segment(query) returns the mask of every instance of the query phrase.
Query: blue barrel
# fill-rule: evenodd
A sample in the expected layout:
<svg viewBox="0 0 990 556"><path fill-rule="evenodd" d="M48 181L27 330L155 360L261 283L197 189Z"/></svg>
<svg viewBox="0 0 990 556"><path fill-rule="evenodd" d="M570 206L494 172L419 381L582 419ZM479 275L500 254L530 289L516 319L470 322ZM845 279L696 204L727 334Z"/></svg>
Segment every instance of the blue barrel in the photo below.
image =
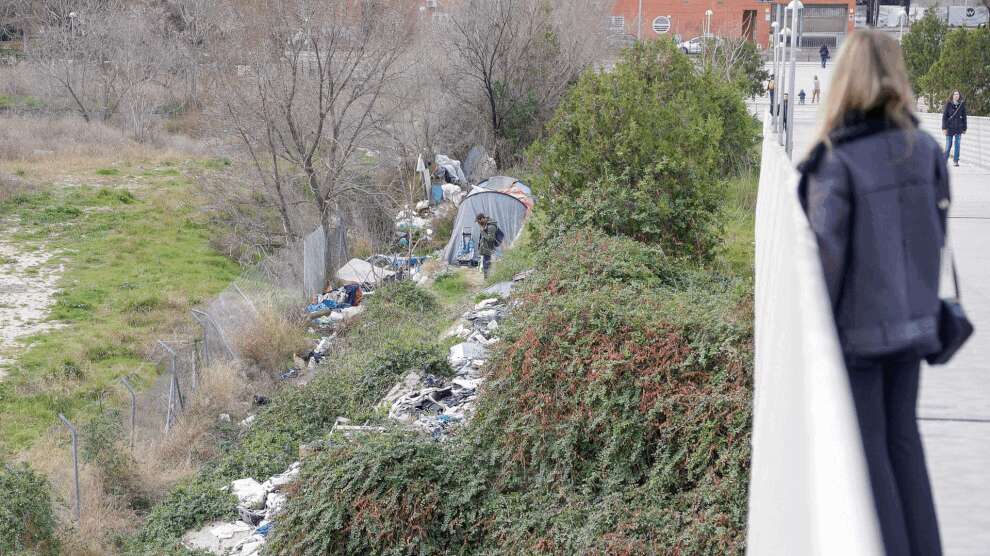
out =
<svg viewBox="0 0 990 556"><path fill-rule="evenodd" d="M443 190L442 185L434 184L432 186L432 198L434 203L440 203L443 199Z"/></svg>

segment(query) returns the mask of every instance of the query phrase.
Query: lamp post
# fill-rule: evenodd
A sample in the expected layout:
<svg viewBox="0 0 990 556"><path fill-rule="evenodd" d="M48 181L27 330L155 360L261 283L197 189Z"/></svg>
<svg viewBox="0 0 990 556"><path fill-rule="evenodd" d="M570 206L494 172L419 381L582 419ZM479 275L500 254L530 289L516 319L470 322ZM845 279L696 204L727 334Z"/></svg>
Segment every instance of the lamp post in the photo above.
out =
<svg viewBox="0 0 990 556"><path fill-rule="evenodd" d="M795 95L796 51L798 39L796 33L799 29L799 18L803 5L800 0L793 0L788 4L787 9L791 11L791 35L789 81L788 86L789 92L788 96L789 100L787 109L786 120L786 145L785 149L789 157L792 156L793 148L793 138Z"/></svg>
<svg viewBox="0 0 990 556"><path fill-rule="evenodd" d="M706 38L710 37L711 33L711 20L713 13L712 9L707 9L705 13L706 18L705 33Z"/></svg>
<svg viewBox="0 0 990 556"><path fill-rule="evenodd" d="M642 19L643 1L639 0L638 4L637 19L637 40L642 40Z"/></svg>
<svg viewBox="0 0 990 556"><path fill-rule="evenodd" d="M772 50L772 70L774 89L774 93L770 101L770 107L772 126L776 131L777 115L775 108L776 98L779 94L778 88L779 84L777 50L777 30L779 26L778 20L771 23L770 46Z"/></svg>

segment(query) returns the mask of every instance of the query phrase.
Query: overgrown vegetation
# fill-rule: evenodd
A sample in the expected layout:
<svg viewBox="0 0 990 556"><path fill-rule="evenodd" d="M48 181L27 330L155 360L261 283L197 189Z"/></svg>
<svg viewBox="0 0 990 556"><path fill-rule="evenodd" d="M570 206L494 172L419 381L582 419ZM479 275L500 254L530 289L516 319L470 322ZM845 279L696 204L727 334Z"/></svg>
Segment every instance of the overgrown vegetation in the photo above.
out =
<svg viewBox="0 0 990 556"><path fill-rule="evenodd" d="M56 520L52 509L51 490L45 478L29 469L26 465L17 465L7 464L0 460L0 492L3 496L3 502L0 506L0 554L25 554L54 555L59 553L59 544L56 537Z"/></svg>
<svg viewBox="0 0 990 556"><path fill-rule="evenodd" d="M343 339L333 348L334 358L305 387L281 389L274 397L271 404L261 408L251 428L223 446L217 459L207 465L197 477L180 485L151 511L143 527L124 552L138 554L156 553L174 549L180 536L187 530L213 519L234 516L234 500L223 489L234 479L252 477L261 480L280 472L299 457L299 444L325 438L339 415L357 422L381 420L383 416L376 407L377 402L407 372L414 369L439 375L449 375L451 371L446 361L447 346L435 341L461 306L440 303L435 295L408 282L381 287L366 300L367 310L347 331Z"/></svg>
<svg viewBox="0 0 990 556"><path fill-rule="evenodd" d="M612 71L586 73L565 101L550 125L547 139L533 148L533 154L543 173L534 183L541 196L540 208L546 215L543 232L551 236L585 226L659 245L668 256L711 259L723 228L719 205L725 186L724 177L734 175L750 163L758 127L743 105L740 93L732 82L718 79L710 72L699 73L685 55L668 41L655 41L630 48Z"/></svg>
<svg viewBox="0 0 990 556"><path fill-rule="evenodd" d="M344 445L304 464L304 475L269 547L273 554L402 553L411 545L421 554L456 552L505 553L713 553L742 553L749 451L751 352L750 292L747 280L680 266L653 247L590 230L557 239L537 256L538 273L517 298L521 302L504 330L474 422L445 444L413 436L390 435Z"/></svg>
<svg viewBox="0 0 990 556"><path fill-rule="evenodd" d="M121 376L133 375L135 384L146 384L157 374L154 366L143 364L151 345L188 318L188 309L224 288L238 273L237 266L210 248L207 230L188 201L191 185L183 179L138 176L142 167L118 166L119 175L100 178L139 184L129 189L91 185L60 189L48 187L26 190L0 204L0 218L17 225L18 230L14 237L19 244L45 249L55 254L49 265L38 272L50 272L59 265L63 266L57 297L49 318L63 325L26 339L27 348L17 354L18 363L0 385L0 453L23 449L54 423L58 412L71 416L89 413L104 393L119 388L113 383Z"/></svg>
<svg viewBox="0 0 990 556"><path fill-rule="evenodd" d="M990 115L990 29L985 27L973 29L959 28L950 30L947 24L931 9L923 19L913 24L909 33L904 36L902 44L905 60L911 81L918 94L926 99L930 110L939 112L953 91L960 90L970 115Z"/></svg>

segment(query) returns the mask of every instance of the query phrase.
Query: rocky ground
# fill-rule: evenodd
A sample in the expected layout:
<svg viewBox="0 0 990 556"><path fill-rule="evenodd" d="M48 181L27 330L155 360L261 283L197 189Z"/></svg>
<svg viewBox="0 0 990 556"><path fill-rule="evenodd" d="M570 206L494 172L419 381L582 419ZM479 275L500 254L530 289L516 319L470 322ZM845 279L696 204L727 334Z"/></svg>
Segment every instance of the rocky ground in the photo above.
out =
<svg viewBox="0 0 990 556"><path fill-rule="evenodd" d="M0 226L8 229L0 233L0 379L5 375L4 367L12 362L5 358L23 337L50 329L57 325L45 320L57 289L56 285L62 271L61 265L53 266L48 263L53 255L42 248L30 250L16 244L10 238L18 231L12 226Z"/></svg>

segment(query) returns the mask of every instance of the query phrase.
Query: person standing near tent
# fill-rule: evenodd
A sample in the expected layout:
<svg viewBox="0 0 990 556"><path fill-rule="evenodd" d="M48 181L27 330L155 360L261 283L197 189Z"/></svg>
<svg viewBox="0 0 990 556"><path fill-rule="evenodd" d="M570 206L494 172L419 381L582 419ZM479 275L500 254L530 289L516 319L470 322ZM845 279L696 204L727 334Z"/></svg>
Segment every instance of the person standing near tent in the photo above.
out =
<svg viewBox="0 0 990 556"><path fill-rule="evenodd" d="M487 280L490 270L492 257L501 242L501 238L504 237L496 222L483 213L479 213L476 217L476 221L481 229L478 248L478 252L482 259L481 264L483 275Z"/></svg>

